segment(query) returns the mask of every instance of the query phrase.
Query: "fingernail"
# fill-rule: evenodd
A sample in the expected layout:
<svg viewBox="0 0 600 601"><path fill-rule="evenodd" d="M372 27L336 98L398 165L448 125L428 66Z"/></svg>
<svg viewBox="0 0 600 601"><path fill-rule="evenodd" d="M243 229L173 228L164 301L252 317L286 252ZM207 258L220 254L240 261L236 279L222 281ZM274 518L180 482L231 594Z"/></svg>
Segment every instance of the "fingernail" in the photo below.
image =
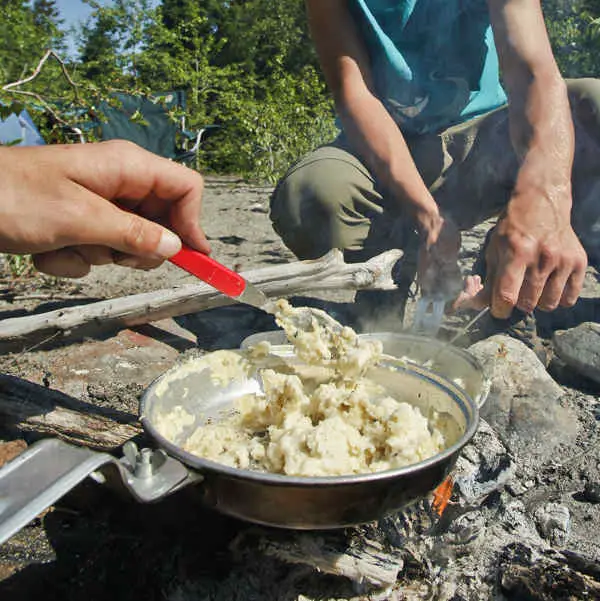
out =
<svg viewBox="0 0 600 601"><path fill-rule="evenodd" d="M177 235L167 229L163 229L156 251L157 258L169 258L176 254L182 247L181 241Z"/></svg>

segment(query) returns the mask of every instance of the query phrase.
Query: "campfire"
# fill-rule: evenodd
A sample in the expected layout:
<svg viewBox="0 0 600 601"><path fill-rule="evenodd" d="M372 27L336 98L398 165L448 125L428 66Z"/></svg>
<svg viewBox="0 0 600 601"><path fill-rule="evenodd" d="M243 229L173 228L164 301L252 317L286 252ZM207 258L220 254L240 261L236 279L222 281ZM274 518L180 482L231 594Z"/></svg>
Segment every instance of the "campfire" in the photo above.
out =
<svg viewBox="0 0 600 601"><path fill-rule="evenodd" d="M217 588L206 576L173 581L165 594L171 601L246 599L254 591L270 590L271 599L454 599L600 599L600 550L598 531L600 499L599 442L598 422L600 404L594 394L563 388L554 381L532 351L510 337L494 336L470 346L470 352L481 362L490 380L490 388L477 433L463 450L451 475L430 495L376 522L340 530L309 532L289 531L239 523L226 551L233 566ZM51 433L94 448L113 450L141 431L134 423L119 423L109 411L97 412L58 393L4 375L1 383L0 408L3 417L24 431ZM144 312L148 305L146 297L117 302L83 306L66 313L17 318L7 325L3 340L13 348L58 332L60 336L81 333L103 313L113 326L118 319L128 324L154 320L159 313ZM387 281L380 261L369 266L332 266L335 286L340 286L340 277L358 287ZM189 310L189 305L216 306L221 302L206 292L198 297L198 288L178 291L175 298L161 297L160 316L180 314ZM322 266L311 265L305 289L315 287L314 273L323 274ZM285 288L285 283L272 278L269 286ZM85 421L79 421L81 412L88 412Z"/></svg>

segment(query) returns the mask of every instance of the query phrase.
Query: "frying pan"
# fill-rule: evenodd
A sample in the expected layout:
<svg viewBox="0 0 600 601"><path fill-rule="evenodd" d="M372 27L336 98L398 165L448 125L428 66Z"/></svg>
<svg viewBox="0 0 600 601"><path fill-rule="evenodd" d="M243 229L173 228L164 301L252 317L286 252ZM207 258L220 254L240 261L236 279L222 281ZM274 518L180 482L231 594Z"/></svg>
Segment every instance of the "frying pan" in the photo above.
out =
<svg viewBox="0 0 600 601"><path fill-rule="evenodd" d="M190 454L182 448L181 441L186 435L185 429L176 436L164 437L160 420L176 407L180 405L199 420L214 419L222 415L239 395L260 390L260 381L253 375L220 386L211 379L205 356L172 368L152 383L142 396L140 407L140 421L156 447L138 450L132 442L125 443L122 458L70 445L54 438L38 442L0 470L0 543L8 538L89 475L99 482L116 481L141 502L154 502L188 485L197 486L202 502L220 512L252 522L276 527L296 529L331 529L373 521L427 495L441 483L452 469L462 449L476 432L479 417L478 404L463 389L445 377L426 368L397 359L391 359L369 375L399 399L409 398L426 416L433 410L446 416L451 443L441 453L413 465L375 473L317 478L297 477L233 468Z"/></svg>

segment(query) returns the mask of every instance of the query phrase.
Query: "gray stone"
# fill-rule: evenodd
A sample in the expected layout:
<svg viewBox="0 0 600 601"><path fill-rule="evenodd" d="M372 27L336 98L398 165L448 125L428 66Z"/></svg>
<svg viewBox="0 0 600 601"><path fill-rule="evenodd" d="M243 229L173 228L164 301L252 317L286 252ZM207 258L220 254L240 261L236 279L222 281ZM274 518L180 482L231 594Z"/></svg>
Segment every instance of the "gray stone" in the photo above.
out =
<svg viewBox="0 0 600 601"><path fill-rule="evenodd" d="M485 420L481 420L478 431L471 442L463 451L456 464L454 479L455 485L460 492L459 504L478 505L489 495L494 491L501 490L511 481L514 475L514 464L509 455L506 448L498 438L495 432Z"/></svg>
<svg viewBox="0 0 600 601"><path fill-rule="evenodd" d="M533 515L541 535L545 538L551 541L552 544L558 546L564 546L570 533L571 525L571 518L569 510L565 505L550 502L536 508Z"/></svg>
<svg viewBox="0 0 600 601"><path fill-rule="evenodd" d="M556 332L553 338L554 349L559 358L567 365L578 373L600 384L600 324L589 322L585 322L576 327L568 330Z"/></svg>
<svg viewBox="0 0 600 601"><path fill-rule="evenodd" d="M578 430L578 422L574 413L560 403L564 391L551 377L533 351L523 343L506 335L496 335L471 346L469 350L480 360L491 382L490 393L480 415L494 428L511 453L518 455L524 462L523 471L534 473L540 462L550 457L558 445L575 440Z"/></svg>
<svg viewBox="0 0 600 601"><path fill-rule="evenodd" d="M584 488L583 495L584 498L587 502L596 504L600 502L600 482L587 482Z"/></svg>

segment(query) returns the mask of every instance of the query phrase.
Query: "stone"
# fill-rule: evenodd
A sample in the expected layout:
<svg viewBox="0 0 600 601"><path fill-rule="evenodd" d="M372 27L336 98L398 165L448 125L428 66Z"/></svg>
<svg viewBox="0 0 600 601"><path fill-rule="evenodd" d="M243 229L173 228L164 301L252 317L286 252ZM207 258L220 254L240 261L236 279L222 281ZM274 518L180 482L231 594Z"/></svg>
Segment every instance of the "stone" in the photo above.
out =
<svg viewBox="0 0 600 601"><path fill-rule="evenodd" d="M481 415L494 429L510 452L518 455L525 463L524 468L534 473L541 461L550 457L558 445L575 440L578 432L578 421L573 411L560 403L565 391L552 378L534 352L523 343L505 335L496 335L470 346L469 350L481 363L490 381L490 392L487 400L481 411Z"/></svg>
<svg viewBox="0 0 600 601"><path fill-rule="evenodd" d="M554 546L564 546L570 533L571 527L571 518L569 510L566 506L558 503L549 502L536 508L533 513L538 529L543 537L551 541Z"/></svg>
<svg viewBox="0 0 600 601"><path fill-rule="evenodd" d="M489 495L495 491L503 489L512 479L514 475L514 465L505 447L499 439L494 431L485 420L481 420L478 430L471 442L464 450L457 462L453 478L455 485L460 492L460 502L469 505L478 505Z"/></svg>
<svg viewBox="0 0 600 601"><path fill-rule="evenodd" d="M576 327L568 330L559 331L554 334L553 343L556 354L564 363L575 371L600 385L600 324L592 322L584 322Z"/></svg>
<svg viewBox="0 0 600 601"><path fill-rule="evenodd" d="M591 482L587 481L585 485L583 493L583 497L587 502L596 504L600 503L600 482Z"/></svg>

